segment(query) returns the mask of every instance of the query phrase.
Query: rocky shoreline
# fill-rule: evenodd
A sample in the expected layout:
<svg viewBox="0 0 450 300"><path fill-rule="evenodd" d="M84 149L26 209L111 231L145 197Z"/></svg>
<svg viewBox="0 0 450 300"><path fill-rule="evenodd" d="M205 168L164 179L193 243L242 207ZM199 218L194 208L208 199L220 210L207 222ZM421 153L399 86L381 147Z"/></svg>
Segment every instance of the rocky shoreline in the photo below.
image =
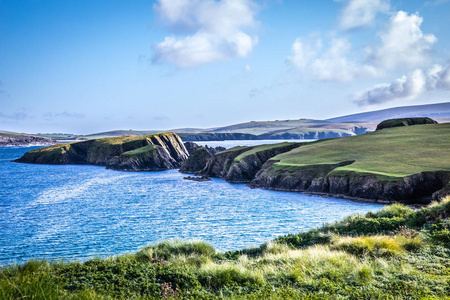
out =
<svg viewBox="0 0 450 300"><path fill-rule="evenodd" d="M105 166L109 169L124 171L159 171L179 168L182 162L186 160L189 155L180 138L174 133L165 133L145 136L133 136L112 138L108 138L56 145L38 149L27 152L20 158L14 161L21 163L50 164L88 164L92 165Z"/></svg>
<svg viewBox="0 0 450 300"><path fill-rule="evenodd" d="M41 146L52 145L58 143L54 140L49 138L30 135L20 134L0 134L0 145L1 147L10 146Z"/></svg>

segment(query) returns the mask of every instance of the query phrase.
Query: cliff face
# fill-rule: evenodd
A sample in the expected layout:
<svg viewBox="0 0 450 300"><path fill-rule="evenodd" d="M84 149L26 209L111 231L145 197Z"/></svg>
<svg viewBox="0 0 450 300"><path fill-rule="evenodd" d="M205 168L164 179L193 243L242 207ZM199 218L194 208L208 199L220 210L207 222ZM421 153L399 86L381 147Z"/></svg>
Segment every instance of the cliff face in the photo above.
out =
<svg viewBox="0 0 450 300"><path fill-rule="evenodd" d="M423 172L404 177L396 181L380 180L374 175L364 175L351 172L342 176L338 175L330 175L330 172L336 168L354 163L350 161L332 165L321 165L289 168L285 169L283 168L279 169L276 165L277 161L268 161L258 173L253 181L249 185L255 188L264 188L273 190L299 192L304 192L333 195L339 197L345 197L369 200L374 201L383 201L392 202L396 201L407 202L417 202L424 198L429 201L432 195L436 199L447 195L445 188L450 179L450 172L443 171L429 172Z"/></svg>
<svg viewBox="0 0 450 300"><path fill-rule="evenodd" d="M17 134L0 134L0 146L37 146L54 144L57 142L54 140L49 138L29 135Z"/></svg>
<svg viewBox="0 0 450 300"><path fill-rule="evenodd" d="M221 178L225 176L233 161L238 155L254 148L255 147L244 147L238 146L216 154L210 159L208 161L204 169L200 171L198 175Z"/></svg>
<svg viewBox="0 0 450 300"><path fill-rule="evenodd" d="M264 163L273 157L279 154L287 152L291 150L300 146L302 144L292 143L290 144L274 147L267 149L263 149L254 151L250 151L248 154L245 152L235 158L230 167L226 173L224 177L228 182L235 183L247 183L254 179L258 171L260 171Z"/></svg>
<svg viewBox="0 0 450 300"><path fill-rule="evenodd" d="M181 140L176 134L172 133L159 134L144 136L133 136L112 138L108 138L65 144L56 145L34 150L26 153L23 157L16 160L16 162L45 164L86 164L106 166L111 169L130 171L148 171L169 169L179 167L182 161L187 159L188 153Z"/></svg>
<svg viewBox="0 0 450 300"><path fill-rule="evenodd" d="M211 159L216 153L227 150L223 147L218 147L200 146L195 143L191 142L186 142L184 144L189 153L188 159L183 162L179 170L180 173L194 174L204 169L209 159Z"/></svg>
<svg viewBox="0 0 450 300"><path fill-rule="evenodd" d="M300 146L302 144L294 143L280 143L282 144L267 145L248 147L235 147L217 154L207 162L206 167L198 175L223 178L229 182L236 183L247 183L251 181L262 167L265 162L276 155L287 152Z"/></svg>
<svg viewBox="0 0 450 300"><path fill-rule="evenodd" d="M207 148L201 146L193 150L191 154L187 160L183 162L181 166L179 171L183 173L193 174L202 170L206 165L209 159L210 159L214 156L207 149Z"/></svg>

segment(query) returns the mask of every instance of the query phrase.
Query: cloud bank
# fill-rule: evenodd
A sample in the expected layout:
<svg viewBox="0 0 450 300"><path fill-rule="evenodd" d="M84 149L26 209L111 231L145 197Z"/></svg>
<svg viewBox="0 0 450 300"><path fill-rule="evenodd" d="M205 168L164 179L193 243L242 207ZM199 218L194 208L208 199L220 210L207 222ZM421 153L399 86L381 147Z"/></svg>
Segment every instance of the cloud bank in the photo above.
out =
<svg viewBox="0 0 450 300"><path fill-rule="evenodd" d="M186 32L187 34L180 36L168 36L161 42L154 45L153 63L167 62L181 68L195 67L203 64L225 60L236 57L245 57L251 52L258 41L258 37L250 35L246 30L255 28L257 24L255 20L257 6L252 0L158 0L154 7L160 18L168 28L175 32Z"/></svg>
<svg viewBox="0 0 450 300"><path fill-rule="evenodd" d="M441 90L450 90L450 65L445 66L435 65L427 71L417 69L408 75L403 76L390 83L376 85L370 89L356 93L353 100L360 106L380 104L396 100L409 100L417 97L426 91Z"/></svg>
<svg viewBox="0 0 450 300"><path fill-rule="evenodd" d="M330 80L342 82L356 79L376 77L381 75L392 69L408 69L421 67L431 61L432 46L438 39L432 34L424 34L420 28L423 19L416 14L409 14L400 10L390 18L384 29L378 32L379 42L374 45L367 45L363 47L364 51L354 48L347 38L334 37L326 44L320 39L309 41L298 37L292 45L292 55L286 59L299 70L318 80ZM359 0L354 0L349 2L347 9L354 3L360 4ZM380 5L381 1L376 4Z"/></svg>

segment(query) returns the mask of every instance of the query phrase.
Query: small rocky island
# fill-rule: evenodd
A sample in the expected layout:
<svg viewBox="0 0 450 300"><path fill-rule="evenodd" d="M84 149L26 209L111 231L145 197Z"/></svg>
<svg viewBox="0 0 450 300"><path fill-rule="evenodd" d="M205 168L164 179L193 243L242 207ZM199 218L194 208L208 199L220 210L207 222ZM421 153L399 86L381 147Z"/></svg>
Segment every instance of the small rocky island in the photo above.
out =
<svg viewBox="0 0 450 300"><path fill-rule="evenodd" d="M169 132L144 136L131 136L108 138L97 139L79 142L55 145L30 151L26 153L20 158L14 161L22 163L49 164L86 164L104 166L110 169L125 171L156 171L179 168L182 162L186 160L189 154L178 135Z"/></svg>

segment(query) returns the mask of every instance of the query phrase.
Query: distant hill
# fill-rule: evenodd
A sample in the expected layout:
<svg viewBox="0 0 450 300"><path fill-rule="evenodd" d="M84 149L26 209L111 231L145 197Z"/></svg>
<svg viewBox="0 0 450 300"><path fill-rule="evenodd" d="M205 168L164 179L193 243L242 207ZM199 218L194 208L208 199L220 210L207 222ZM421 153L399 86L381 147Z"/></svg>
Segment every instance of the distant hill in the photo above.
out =
<svg viewBox="0 0 450 300"><path fill-rule="evenodd" d="M95 133L84 135L62 134L36 134L58 140L66 140L95 139L109 137L147 135L164 132L172 132L176 133L185 141L242 140L254 140L269 139L278 140L301 139L319 139L358 135L374 131L380 122L389 119L419 117L429 117L441 123L446 123L450 122L450 102L434 104L399 107L332 118L325 120L317 120L304 118L293 120L252 121L220 127L208 128L185 128L154 130L145 130L141 131L133 130L117 130Z"/></svg>
<svg viewBox="0 0 450 300"><path fill-rule="evenodd" d="M428 117L433 119L437 119L450 118L450 101L445 103L432 104L424 105L410 106L398 107L363 113L349 115L327 119L326 121L333 122L379 122L384 120L397 118L420 117Z"/></svg>

